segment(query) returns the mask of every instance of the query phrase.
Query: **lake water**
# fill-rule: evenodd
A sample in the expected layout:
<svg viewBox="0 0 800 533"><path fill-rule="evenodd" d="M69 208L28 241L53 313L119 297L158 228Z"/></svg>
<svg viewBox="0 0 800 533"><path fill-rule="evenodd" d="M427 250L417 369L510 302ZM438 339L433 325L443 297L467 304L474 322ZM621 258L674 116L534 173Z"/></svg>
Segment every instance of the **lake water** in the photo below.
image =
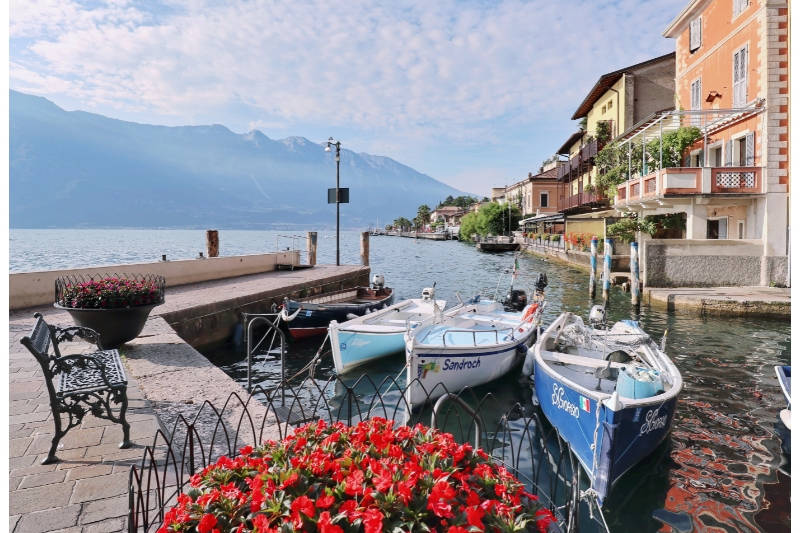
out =
<svg viewBox="0 0 800 533"><path fill-rule="evenodd" d="M620 480L607 502L606 516L612 531L671 531L651 516L660 510L688 514L696 531L789 531L789 461L781 446L788 435L776 416L785 403L772 366L790 363L790 325L788 319L702 318L643 307L635 317L652 336L660 338L665 329L669 330L666 349L685 379L669 443ZM205 248L205 232L193 230L10 230L10 268L12 272L158 260L165 252L172 259L190 259ZM386 237L371 237L371 271L384 274L388 285L395 288L397 300L418 296L421 289L436 282L437 297L454 302L456 290L467 296L485 288L506 288L513 256L480 254L467 244ZM564 310L586 315L592 303L588 298L588 276L579 270L530 256L522 256L517 287L529 289L539 271L548 273L546 324ZM293 245L286 232L250 231L220 231L221 255L259 253ZM509 402L530 401L530 386L513 375L490 385ZM225 345L209 355L242 381L241 355ZM632 317L629 295L614 288L608 308L610 320ZM288 374L304 366L322 339L292 346ZM342 263L358 263L359 239L357 231L341 233ZM335 249L334 232L319 232L318 263L334 263ZM403 367L402 355L382 362L371 370L388 376ZM257 380L268 387L279 374L277 363L270 363L260 368ZM329 358L319 370L323 375L332 371ZM304 248L304 240L297 240L297 246Z"/></svg>

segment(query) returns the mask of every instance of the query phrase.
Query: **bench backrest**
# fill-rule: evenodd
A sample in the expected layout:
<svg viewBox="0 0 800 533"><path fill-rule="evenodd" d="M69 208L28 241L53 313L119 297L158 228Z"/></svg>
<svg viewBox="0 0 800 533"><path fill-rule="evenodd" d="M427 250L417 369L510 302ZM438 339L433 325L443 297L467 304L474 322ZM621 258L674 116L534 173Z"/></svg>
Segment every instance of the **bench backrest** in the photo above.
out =
<svg viewBox="0 0 800 533"><path fill-rule="evenodd" d="M57 344L53 338L53 333L50 326L46 323L43 317L40 313L35 313L36 322L32 330L30 335L23 337L21 341L37 359L48 377L52 376L52 369L50 363L53 359L57 359L60 355ZM49 354L50 344L53 344L54 355Z"/></svg>

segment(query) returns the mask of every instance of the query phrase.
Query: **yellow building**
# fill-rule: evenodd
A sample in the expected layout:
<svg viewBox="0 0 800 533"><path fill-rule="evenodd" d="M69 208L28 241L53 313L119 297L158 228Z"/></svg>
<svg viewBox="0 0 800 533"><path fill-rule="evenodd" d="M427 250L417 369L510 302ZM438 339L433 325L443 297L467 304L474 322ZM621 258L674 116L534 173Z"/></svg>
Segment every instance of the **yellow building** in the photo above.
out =
<svg viewBox="0 0 800 533"><path fill-rule="evenodd" d="M674 94L675 52L602 75L583 100L571 118L575 120L583 119L586 125L579 131L570 136L558 150L558 154L567 157L567 164L560 167L558 179L564 189L560 195L565 199L559 210L567 214L577 214L609 207L608 199L593 190L592 185L597 174L594 159L598 151L606 144L652 113L674 107Z"/></svg>

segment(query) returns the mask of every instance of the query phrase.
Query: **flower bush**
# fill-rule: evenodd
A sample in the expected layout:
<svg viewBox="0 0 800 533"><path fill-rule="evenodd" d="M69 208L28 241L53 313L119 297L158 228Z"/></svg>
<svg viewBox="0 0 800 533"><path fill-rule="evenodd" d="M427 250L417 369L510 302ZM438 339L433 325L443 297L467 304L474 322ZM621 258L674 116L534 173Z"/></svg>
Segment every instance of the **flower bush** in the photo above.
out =
<svg viewBox="0 0 800 533"><path fill-rule="evenodd" d="M164 279L160 277L136 278L111 277L83 281L60 279L56 284L57 304L69 308L107 309L120 308L157 304L163 302L164 290Z"/></svg>
<svg viewBox="0 0 800 533"><path fill-rule="evenodd" d="M337 423L329 425L322 421L304 426L280 442L268 441L258 448L244 447L236 458L223 457L191 477L189 490L178 497L178 503L168 511L158 533L191 532L205 533L302 531L319 533L421 531L433 533L506 532L533 530L546 531L556 518L505 469L493 463L486 453L467 444L456 444L452 435L418 425L393 427L392 421L376 417L352 427Z"/></svg>

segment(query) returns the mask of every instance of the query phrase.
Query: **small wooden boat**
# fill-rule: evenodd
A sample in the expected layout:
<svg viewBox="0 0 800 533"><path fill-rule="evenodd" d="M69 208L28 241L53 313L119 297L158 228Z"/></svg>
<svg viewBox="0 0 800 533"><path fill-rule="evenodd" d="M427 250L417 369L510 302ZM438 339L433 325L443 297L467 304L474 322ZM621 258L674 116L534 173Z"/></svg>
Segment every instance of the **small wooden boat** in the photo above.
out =
<svg viewBox="0 0 800 533"><path fill-rule="evenodd" d="M634 321L623 320L608 328L604 327L604 311L592 309L592 315L601 314L602 320L595 319L588 327L577 315L563 312L542 334L534 347L529 352L522 372L533 372L536 398L546 417L568 443L589 476L592 491L601 505L616 480L654 450L667 436L671 428L678 395L682 387L681 375L670 359Z"/></svg>
<svg viewBox="0 0 800 533"><path fill-rule="evenodd" d="M514 311L514 302L507 301L503 303L486 299L475 299L445 312L443 318L409 331L406 335L407 381L406 400L412 407L434 400L447 392L457 393L465 387L474 387L494 380L506 374L522 360L529 346L534 342L544 306L543 290L546 285L546 275L542 284L538 285L534 301L518 311ZM520 298L519 291L513 291L509 292L517 302L521 300L527 302L527 298Z"/></svg>
<svg viewBox="0 0 800 533"><path fill-rule="evenodd" d="M791 430L791 366L784 365L782 366L775 366L775 370L777 375L780 386L787 400L787 408L780 411L779 415L781 420L788 429Z"/></svg>
<svg viewBox="0 0 800 533"><path fill-rule="evenodd" d="M307 298L300 300L284 300L281 318L286 323L288 331L293 338L299 339L322 334L328 330L329 323L333 320L344 322L355 316L360 316L390 306L393 302L394 296L393 289L383 286L383 276L375 275L373 279L373 284L369 287L358 287Z"/></svg>
<svg viewBox="0 0 800 533"><path fill-rule="evenodd" d="M328 327L335 370L340 374L379 358L402 351L404 347L404 333L434 319L435 313L440 313L445 309L446 300L435 300L434 288L425 288L422 293L422 297L417 299L409 299L377 311L340 323L333 319Z"/></svg>

